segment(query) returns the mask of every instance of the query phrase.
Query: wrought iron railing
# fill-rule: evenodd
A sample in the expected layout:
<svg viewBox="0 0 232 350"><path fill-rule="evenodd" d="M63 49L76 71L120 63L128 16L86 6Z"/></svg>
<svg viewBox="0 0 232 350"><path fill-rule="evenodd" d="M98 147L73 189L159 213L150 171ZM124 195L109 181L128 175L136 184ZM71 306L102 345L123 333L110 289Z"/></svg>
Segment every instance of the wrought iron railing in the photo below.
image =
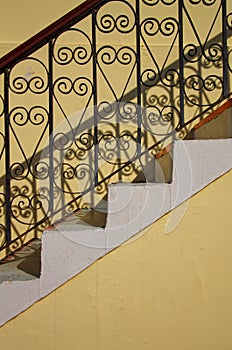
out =
<svg viewBox="0 0 232 350"><path fill-rule="evenodd" d="M168 139L182 136L195 121L213 111L221 102L229 97L232 51L230 47L232 28L230 2L225 0L94 0L86 2L5 56L0 61L0 161L1 165L0 198L0 249L8 253L40 233L54 217L59 218L82 206L91 206L104 195L109 181L130 181L153 158L156 151L163 147Z"/></svg>

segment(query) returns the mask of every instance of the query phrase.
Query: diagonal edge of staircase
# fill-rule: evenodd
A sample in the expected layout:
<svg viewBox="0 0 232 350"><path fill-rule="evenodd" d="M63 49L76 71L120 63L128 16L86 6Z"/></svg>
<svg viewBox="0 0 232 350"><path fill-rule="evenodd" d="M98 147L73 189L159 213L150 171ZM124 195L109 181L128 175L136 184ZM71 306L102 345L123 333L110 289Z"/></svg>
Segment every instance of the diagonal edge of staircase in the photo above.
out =
<svg viewBox="0 0 232 350"><path fill-rule="evenodd" d="M178 141L174 142L173 159L173 181L169 184L165 183L113 184L109 186L107 222L105 229L79 225L71 221L68 226L59 226L54 229L46 230L42 237L42 251L41 258L42 268L40 278L27 281L5 281L0 284L0 325L2 325L63 284L90 265L95 261L135 235L165 214L172 210L209 184L227 172L232 169L232 139L220 139L216 140L192 140Z"/></svg>

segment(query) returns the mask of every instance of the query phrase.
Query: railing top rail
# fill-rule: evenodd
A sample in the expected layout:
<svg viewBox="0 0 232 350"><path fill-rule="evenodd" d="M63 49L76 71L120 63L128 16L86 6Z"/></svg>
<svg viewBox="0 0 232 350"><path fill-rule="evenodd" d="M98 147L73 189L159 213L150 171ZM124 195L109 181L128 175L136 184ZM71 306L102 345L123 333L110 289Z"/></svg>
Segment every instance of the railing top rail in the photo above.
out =
<svg viewBox="0 0 232 350"><path fill-rule="evenodd" d="M43 46L47 42L54 37L61 31L66 27L70 27L90 13L94 8L95 6L100 5L106 2L106 0L87 0L57 20L35 35L5 55L0 59L0 74L7 68L16 62L20 59L31 54L35 50Z"/></svg>

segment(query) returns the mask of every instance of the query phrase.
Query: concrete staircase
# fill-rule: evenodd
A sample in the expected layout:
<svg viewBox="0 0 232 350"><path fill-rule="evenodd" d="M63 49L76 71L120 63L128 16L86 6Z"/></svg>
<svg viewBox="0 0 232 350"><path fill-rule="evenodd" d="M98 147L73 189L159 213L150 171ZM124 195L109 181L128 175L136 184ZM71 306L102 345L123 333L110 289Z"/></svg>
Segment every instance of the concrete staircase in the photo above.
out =
<svg viewBox="0 0 232 350"><path fill-rule="evenodd" d="M171 214L166 226L166 232L170 233L183 217L189 198L232 168L232 139L218 139L216 140L190 140L178 141L174 142L172 179L172 183L136 183L132 184L124 183L113 184L109 186L107 218L105 227L97 227L92 225L92 220L87 220L92 214L87 212L78 217L74 214L64 221L46 230L42 235L41 272L40 277L34 276L31 280L3 281L0 285L0 324L2 325L40 299L47 295L100 258L127 240L135 235L165 214L184 203L179 211Z"/></svg>

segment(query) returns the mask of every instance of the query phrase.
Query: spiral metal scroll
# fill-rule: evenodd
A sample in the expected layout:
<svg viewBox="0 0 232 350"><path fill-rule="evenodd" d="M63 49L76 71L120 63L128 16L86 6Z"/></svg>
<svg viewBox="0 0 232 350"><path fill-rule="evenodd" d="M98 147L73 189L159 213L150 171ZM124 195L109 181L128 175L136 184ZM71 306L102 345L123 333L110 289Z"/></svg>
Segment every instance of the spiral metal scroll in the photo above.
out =
<svg viewBox="0 0 232 350"><path fill-rule="evenodd" d="M76 28L70 28L56 38L53 43L53 57L55 62L60 65L68 65L72 62L79 65L85 65L91 60L92 56L92 46L91 41L87 34L83 30ZM73 47L63 46L62 42L65 40L65 36L67 36L70 34L75 37Z"/></svg>
<svg viewBox="0 0 232 350"><path fill-rule="evenodd" d="M11 197L12 195L11 204L11 213L14 220L21 224L34 225L35 217L38 222L42 221L47 218L49 207L49 198L44 196L42 193L35 193L35 189L33 187L33 183L27 180L21 187L16 186L18 185L13 185L11 189Z"/></svg>
<svg viewBox="0 0 232 350"><path fill-rule="evenodd" d="M142 2L146 5L150 6L154 6L160 3L164 4L165 5L170 5L174 4L177 0L142 0Z"/></svg>
<svg viewBox="0 0 232 350"><path fill-rule="evenodd" d="M219 101L222 97L222 79L219 77L214 75L210 75L208 76L204 79L201 77L197 75L192 75L187 78L185 82L185 92L187 100L191 102L192 104L197 105L204 106L203 102L199 102L195 100L192 100L189 95L188 90L192 92L203 92L206 94L214 93L217 92L215 97L214 98L213 102ZM204 105L207 106L208 102Z"/></svg>
<svg viewBox="0 0 232 350"><path fill-rule="evenodd" d="M29 109L29 110L24 107L16 107L11 111L10 116L12 123L16 124L18 126L23 126L27 124L28 123L30 123L35 126L40 125L44 123L44 121L48 122L48 112L44 107L40 106L34 106Z"/></svg>
<svg viewBox="0 0 232 350"><path fill-rule="evenodd" d="M44 133L46 131L48 124L48 113L47 109L42 106L34 106L28 109L24 107L17 107L13 108L9 116L12 133L14 136L18 146L20 149L25 161L24 163L18 162L13 162L10 167L11 178L17 180L21 180L26 178L29 174L38 179L39 177L44 176L48 176L48 165L37 160L35 155L37 150L39 146ZM42 133L40 129L41 135L39 142L34 148L33 157L29 160L23 148L23 144L21 142L19 138L20 131L22 127L31 125L32 127L42 127Z"/></svg>
<svg viewBox="0 0 232 350"><path fill-rule="evenodd" d="M49 164L40 162L40 153L43 142L48 129L49 119L49 108L46 100L48 95L49 87L49 71L47 67L47 62L42 60L43 53L31 56L22 59L11 67L8 71L8 104L6 108L7 114L5 117L5 129L8 128L9 138L8 143L4 143L5 149L1 152L1 156L10 164L7 170L8 176L8 182L4 183L4 189L7 195L7 199L1 210L4 210L3 219L11 220L11 238L14 243L10 244L8 250L9 252L19 248L27 241L26 234L28 230L32 232L37 236L41 222L46 222L49 211L49 199L38 192L37 183L40 177L48 178L49 174ZM5 224L1 223L2 231L9 228L9 221ZM7 191L7 185L10 190L10 197ZM0 108L4 102L2 97L1 101ZM6 202L8 209L6 213ZM2 116L5 110L1 111ZM7 152L9 149L14 151Z"/></svg>
<svg viewBox="0 0 232 350"><path fill-rule="evenodd" d="M10 85L9 83L9 88L13 93L18 94L24 94L30 92L34 94L43 94L48 88L48 76L49 74L46 66L43 62L36 58L31 57L23 60L12 68L10 71L9 79ZM20 66L27 65L31 65L29 64L33 64L35 68L35 72L27 75L22 75L22 71L26 70ZM38 70L38 75L37 73Z"/></svg>
<svg viewBox="0 0 232 350"><path fill-rule="evenodd" d="M107 132L100 138L99 143L99 154L104 161L110 164L123 164L135 158L137 154L137 144L136 139L132 133L128 131L124 131L119 137Z"/></svg>
<svg viewBox="0 0 232 350"><path fill-rule="evenodd" d="M107 5L98 10L96 24L98 30L103 33L109 34L115 31L121 34L126 34L130 33L134 30L135 26L135 15L136 17L135 11L131 4L127 1L116 1L110 4L113 10L117 7L117 15L107 14L103 13L107 10Z"/></svg>
<svg viewBox="0 0 232 350"><path fill-rule="evenodd" d="M206 6L210 6L215 4L217 0L189 0L190 3L194 5L197 5L202 3L202 4Z"/></svg>

